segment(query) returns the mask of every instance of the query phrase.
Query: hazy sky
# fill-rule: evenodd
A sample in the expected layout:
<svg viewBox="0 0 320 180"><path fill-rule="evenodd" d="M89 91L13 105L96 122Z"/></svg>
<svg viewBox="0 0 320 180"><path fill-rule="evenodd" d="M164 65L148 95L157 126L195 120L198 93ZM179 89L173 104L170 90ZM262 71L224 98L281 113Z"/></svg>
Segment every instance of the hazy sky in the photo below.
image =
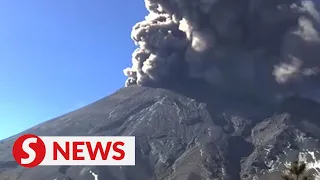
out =
<svg viewBox="0 0 320 180"><path fill-rule="evenodd" d="M130 38L131 29L134 24L144 18L146 12L143 0L21 0L5 0L0 2L0 135L0 139L10 136L44 121L63 114L104 97L124 85L125 78L121 70L131 65L131 54L135 47Z"/></svg>

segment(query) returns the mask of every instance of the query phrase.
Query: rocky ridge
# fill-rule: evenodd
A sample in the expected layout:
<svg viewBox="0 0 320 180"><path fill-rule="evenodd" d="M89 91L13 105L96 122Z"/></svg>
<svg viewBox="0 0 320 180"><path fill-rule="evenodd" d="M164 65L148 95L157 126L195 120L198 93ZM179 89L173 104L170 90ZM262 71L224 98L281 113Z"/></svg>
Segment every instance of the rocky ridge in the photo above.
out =
<svg viewBox="0 0 320 180"><path fill-rule="evenodd" d="M166 89L134 86L124 88L105 98L80 109L40 124L21 133L33 133L37 135L131 135L136 137L136 167L84 167L80 166L40 167L29 169L22 168L15 163L11 154L11 149L14 141L19 135L0 141L0 180L104 180L208 180L246 180L259 179L263 180L272 179L279 176L280 172L293 160L297 157L308 162L308 168L316 174L320 175L320 121L320 105L315 102L301 98L290 98L279 104L262 104L252 100L235 98L221 93L216 93L208 87L198 87L202 84L187 85L170 90Z"/></svg>

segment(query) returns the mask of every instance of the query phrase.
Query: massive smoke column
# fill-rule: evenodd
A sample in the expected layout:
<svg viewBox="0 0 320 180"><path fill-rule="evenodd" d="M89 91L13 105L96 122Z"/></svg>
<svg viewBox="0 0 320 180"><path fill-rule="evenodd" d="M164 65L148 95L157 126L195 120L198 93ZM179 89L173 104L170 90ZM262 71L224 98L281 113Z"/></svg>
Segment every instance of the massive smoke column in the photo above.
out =
<svg viewBox="0 0 320 180"><path fill-rule="evenodd" d="M125 85L136 84L140 85L159 84L175 81L180 78L195 78L202 79L216 87L235 93L246 94L267 95L275 97L279 95L297 94L314 97L316 93L320 91L320 77L318 73L320 66L320 2L316 0L145 0L146 7L150 13L144 20L133 27L132 38L138 47L132 57L133 66L123 71L128 78Z"/></svg>

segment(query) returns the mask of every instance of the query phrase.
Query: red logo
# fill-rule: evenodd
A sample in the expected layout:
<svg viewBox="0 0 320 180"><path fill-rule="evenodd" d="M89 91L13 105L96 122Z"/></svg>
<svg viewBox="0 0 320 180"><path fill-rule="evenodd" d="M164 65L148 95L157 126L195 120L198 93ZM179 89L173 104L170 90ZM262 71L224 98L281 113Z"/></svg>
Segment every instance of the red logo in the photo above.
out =
<svg viewBox="0 0 320 180"><path fill-rule="evenodd" d="M38 136L31 134L27 134L18 138L15 142L12 151L14 159L22 166L27 168L31 168L36 166L40 164L43 160L45 157L46 152L46 148L44 143Z"/></svg>

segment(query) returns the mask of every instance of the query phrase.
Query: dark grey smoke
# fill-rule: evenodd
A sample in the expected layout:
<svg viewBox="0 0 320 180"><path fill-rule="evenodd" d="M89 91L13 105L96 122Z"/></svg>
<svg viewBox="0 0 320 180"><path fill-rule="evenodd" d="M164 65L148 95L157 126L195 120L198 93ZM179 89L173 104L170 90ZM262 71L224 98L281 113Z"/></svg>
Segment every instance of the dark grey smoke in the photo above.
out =
<svg viewBox="0 0 320 180"><path fill-rule="evenodd" d="M150 13L146 16L145 20L135 25L132 32L132 38L138 47L132 57L132 67L123 70L127 78L126 86L133 84L144 85L175 81L181 78L197 78L202 79L217 87L242 94L254 94L258 96L277 98L287 95L297 94L320 100L320 78L319 73L320 63L320 12L320 1L316 0L145 0L146 7Z"/></svg>

